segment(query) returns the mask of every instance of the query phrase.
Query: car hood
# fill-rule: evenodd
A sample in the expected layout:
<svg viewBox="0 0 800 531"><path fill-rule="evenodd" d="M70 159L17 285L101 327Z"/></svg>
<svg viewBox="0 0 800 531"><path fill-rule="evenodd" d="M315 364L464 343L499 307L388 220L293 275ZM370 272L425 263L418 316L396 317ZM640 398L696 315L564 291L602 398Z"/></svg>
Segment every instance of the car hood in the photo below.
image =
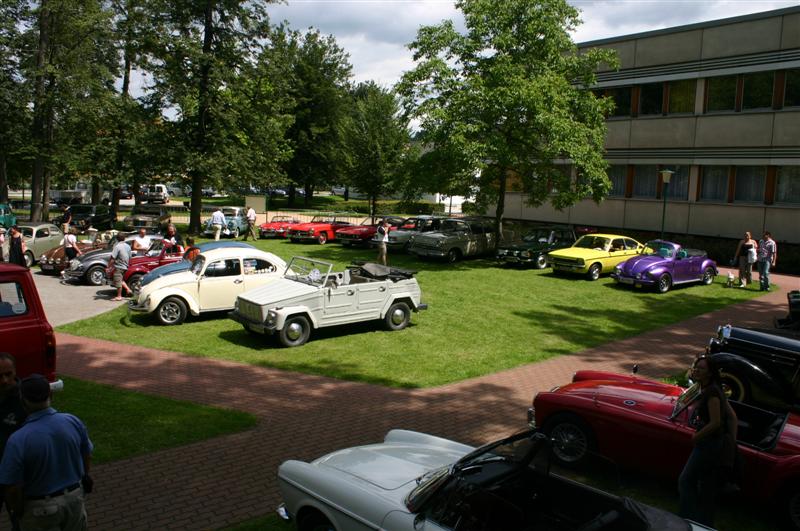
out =
<svg viewBox="0 0 800 531"><path fill-rule="evenodd" d="M130 215L124 218L126 221L129 220L133 221L136 220L155 220L159 218L161 214L138 214L134 215Z"/></svg>
<svg viewBox="0 0 800 531"><path fill-rule="evenodd" d="M107 259L111 254L112 250L107 248L100 248L85 253L81 255L75 259L82 263L98 259Z"/></svg>
<svg viewBox="0 0 800 531"><path fill-rule="evenodd" d="M622 270L624 274L634 274L642 272L657 266L667 265L670 261L657 255L647 255L643 256L637 256L626 261L621 264Z"/></svg>
<svg viewBox="0 0 800 531"><path fill-rule="evenodd" d="M371 233L376 232L378 226L359 226L355 227L349 227L337 230L337 233L342 232L340 233L352 234Z"/></svg>
<svg viewBox="0 0 800 531"><path fill-rule="evenodd" d="M312 223L304 223L293 225L292 230L302 231L306 231L313 228L314 229L325 227L329 227L333 224L327 223Z"/></svg>
<svg viewBox="0 0 800 531"><path fill-rule="evenodd" d="M574 258L589 259L603 257L608 257L611 253L608 251L600 251L589 248L571 247L551 252L549 256L553 257Z"/></svg>
<svg viewBox="0 0 800 531"><path fill-rule="evenodd" d="M314 461L315 466L327 467L360 479L383 491L391 491L402 490L404 495L416 484L415 479L428 472L448 465L458 460L464 454L455 450L408 443L384 443L340 450Z"/></svg>
<svg viewBox="0 0 800 531"><path fill-rule="evenodd" d="M147 273L142 279L141 286L144 286L162 277L189 270L191 266L191 262L188 260L182 260L177 262L158 267Z"/></svg>
<svg viewBox="0 0 800 531"><path fill-rule="evenodd" d="M570 394L586 397L598 404L604 404L625 409L634 409L641 414L663 419L668 418L672 413L675 401L683 390L681 387L669 384L632 379L628 381L602 380L587 380L574 382L559 388L555 394Z"/></svg>
<svg viewBox="0 0 800 531"><path fill-rule="evenodd" d="M500 246L497 250L516 251L544 251L551 248L552 244L547 243L531 242L523 242L525 241L512 244Z"/></svg>
<svg viewBox="0 0 800 531"><path fill-rule="evenodd" d="M187 269L168 275L159 277L153 280L149 281L146 287L143 284L140 295L145 297L157 290L162 288L175 286L184 284L195 283L198 281L198 276L193 272ZM144 301L144 298L139 299Z"/></svg>
<svg viewBox="0 0 800 531"><path fill-rule="evenodd" d="M280 278L272 282L239 295L240 298L257 305L275 306L279 305L284 306L290 305L301 299L318 294L321 288L302 282L286 278Z"/></svg>

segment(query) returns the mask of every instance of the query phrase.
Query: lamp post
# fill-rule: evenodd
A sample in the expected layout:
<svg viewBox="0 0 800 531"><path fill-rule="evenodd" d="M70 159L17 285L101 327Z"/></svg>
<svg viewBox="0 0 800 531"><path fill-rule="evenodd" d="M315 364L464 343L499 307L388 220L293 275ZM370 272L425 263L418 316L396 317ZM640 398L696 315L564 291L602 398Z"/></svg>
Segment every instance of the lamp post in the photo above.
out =
<svg viewBox="0 0 800 531"><path fill-rule="evenodd" d="M673 171L666 169L664 169L659 172L662 178L662 184L663 182L662 191L663 204L662 211L661 238L662 241L664 239L665 219L668 186L670 182Z"/></svg>

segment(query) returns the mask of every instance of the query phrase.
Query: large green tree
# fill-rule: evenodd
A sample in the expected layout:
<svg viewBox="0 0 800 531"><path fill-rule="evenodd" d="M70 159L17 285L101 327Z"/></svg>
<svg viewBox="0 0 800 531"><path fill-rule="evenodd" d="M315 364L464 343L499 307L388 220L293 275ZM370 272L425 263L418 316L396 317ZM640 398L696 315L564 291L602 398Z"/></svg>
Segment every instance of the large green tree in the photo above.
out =
<svg viewBox="0 0 800 531"><path fill-rule="evenodd" d="M234 92L239 77L259 55L269 35L269 25L265 7L266 1L253 2L245 0L156 0L154 4L151 22L155 22L158 38L151 47L154 60L151 67L156 83L156 90L164 105L176 118L178 131L183 137L182 161L176 161L176 170L191 176L192 191L189 232L198 232L201 228L202 188L209 185L219 186L233 179L240 185L241 172L255 168L243 168L242 161L251 146L247 134L239 127L242 114L236 108L237 98Z"/></svg>
<svg viewBox="0 0 800 531"><path fill-rule="evenodd" d="M410 152L410 138L407 122L401 118L399 105L394 94L372 83L362 83L354 90L349 114L343 122L342 133L343 144L341 149L343 161L340 174L348 185L352 185L370 199L370 215L375 218L377 200L391 190L395 190L403 180L404 171L408 168L407 156Z"/></svg>
<svg viewBox="0 0 800 531"><path fill-rule="evenodd" d="M579 53L569 34L580 22L578 11L563 0L457 0L456 5L464 14L466 33L458 33L452 21L421 28L411 46L417 66L403 76L398 88L409 116L419 121L430 171L448 171L450 176L439 174L434 179L449 190L476 189L479 203L496 205L496 232L501 239L505 196L508 181L518 183L529 204L536 205L549 201L559 209L587 197L599 201L610 187L602 152L606 133L604 118L611 105L588 90L595 81L594 72L601 63L615 64L612 51L593 49ZM577 180L555 162L568 160L577 173Z"/></svg>
<svg viewBox="0 0 800 531"><path fill-rule="evenodd" d="M23 18L23 0L6 0L0 4L0 132L0 194L0 203L8 202L8 183L19 185L19 170L23 166L25 146L29 144L29 128L27 124L30 118L27 106L28 99L23 82L19 75L19 62L20 28Z"/></svg>
<svg viewBox="0 0 800 531"><path fill-rule="evenodd" d="M337 45L333 36L324 36L315 30L309 30L303 34L287 30L285 51L293 54L288 56L291 63L291 83L289 93L294 103L292 111L294 122L287 134L293 150L292 158L286 164L287 172L292 184L305 189L305 201L307 205L315 189L336 180L339 167L341 142L341 126L347 112L349 80L352 68L345 51ZM292 192L289 199L291 205L295 199Z"/></svg>

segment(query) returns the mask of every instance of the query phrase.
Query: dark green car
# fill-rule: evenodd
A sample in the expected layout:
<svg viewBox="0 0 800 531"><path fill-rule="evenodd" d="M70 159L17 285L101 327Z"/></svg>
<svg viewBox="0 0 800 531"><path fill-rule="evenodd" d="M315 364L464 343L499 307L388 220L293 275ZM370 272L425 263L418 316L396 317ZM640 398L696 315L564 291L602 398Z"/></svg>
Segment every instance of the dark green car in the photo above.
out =
<svg viewBox="0 0 800 531"><path fill-rule="evenodd" d="M567 226L542 226L534 229L527 233L520 241L500 246L497 251L496 256L497 261L502 264L531 265L539 269L547 268L547 252L572 246L577 239L575 230Z"/></svg>
<svg viewBox="0 0 800 531"><path fill-rule="evenodd" d="M10 205L2 203L0 203L0 227L7 228L17 224L17 217L13 212Z"/></svg>

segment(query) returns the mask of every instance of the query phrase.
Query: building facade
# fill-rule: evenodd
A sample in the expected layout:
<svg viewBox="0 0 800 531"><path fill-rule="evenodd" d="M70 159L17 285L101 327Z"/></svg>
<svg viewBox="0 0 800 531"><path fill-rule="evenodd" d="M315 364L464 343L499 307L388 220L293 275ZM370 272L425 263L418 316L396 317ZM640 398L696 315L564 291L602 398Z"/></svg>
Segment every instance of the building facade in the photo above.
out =
<svg viewBox="0 0 800 531"><path fill-rule="evenodd" d="M620 69L600 71L595 90L615 100L617 108L607 122L606 154L613 189L601 204L586 200L560 212L547 205L537 208L526 206L521 193L507 193L505 214L510 218L570 223L640 230L661 230L663 201L666 194L665 231L671 233L741 238L745 230L757 236L769 229L778 240L800 244L800 6L767 12L582 43L579 48L603 47L617 50ZM662 181L662 169L673 172L667 186Z"/></svg>

